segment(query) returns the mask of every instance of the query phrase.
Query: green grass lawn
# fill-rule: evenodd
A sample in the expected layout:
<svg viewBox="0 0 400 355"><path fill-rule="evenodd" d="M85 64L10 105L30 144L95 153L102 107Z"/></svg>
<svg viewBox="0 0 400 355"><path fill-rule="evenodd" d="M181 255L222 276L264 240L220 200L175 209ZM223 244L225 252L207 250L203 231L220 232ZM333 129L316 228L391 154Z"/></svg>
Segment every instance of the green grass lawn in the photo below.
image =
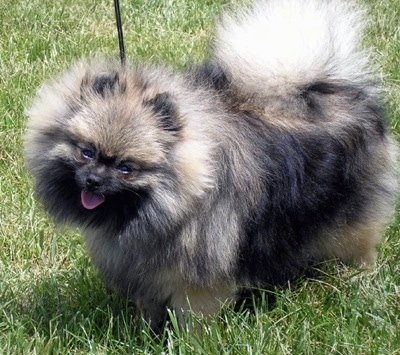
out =
<svg viewBox="0 0 400 355"><path fill-rule="evenodd" d="M24 111L39 84L68 66L76 58L105 54L119 56L112 1L38 0L1 1L0 8L0 292L0 354L26 354L65 353L88 354L125 353L212 354L400 354L400 260L399 217L387 231L379 250L379 258L375 268L364 271L329 264L325 275L320 280L307 280L276 294L276 304L272 308L261 300L252 315L227 309L206 325L199 319L194 319L203 329L203 338L191 336L177 329L172 315L171 326L157 339L144 323L136 319L134 310L123 298L105 288L87 255L81 238L76 231L57 230L33 198L30 178L25 171L22 158L21 139L26 121ZM205 56L215 17L225 8L229 8L233 1L221 0L122 0L122 11L128 59L162 61L177 67L200 60ZM396 0L363 0L369 5L371 19L364 44L373 47L372 59L380 70L389 109L389 117L394 133L400 134L400 2Z"/></svg>

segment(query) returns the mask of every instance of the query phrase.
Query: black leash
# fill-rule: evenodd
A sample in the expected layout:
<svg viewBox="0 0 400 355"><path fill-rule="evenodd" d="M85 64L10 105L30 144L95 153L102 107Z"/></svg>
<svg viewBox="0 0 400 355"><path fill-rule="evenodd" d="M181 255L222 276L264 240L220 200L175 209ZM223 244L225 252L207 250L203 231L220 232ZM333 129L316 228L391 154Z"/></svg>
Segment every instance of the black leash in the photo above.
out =
<svg viewBox="0 0 400 355"><path fill-rule="evenodd" d="M118 34L119 48L120 53L121 65L124 66L126 62L125 50L124 45L123 32L121 18L119 0L114 0L115 14L116 18L116 22Z"/></svg>

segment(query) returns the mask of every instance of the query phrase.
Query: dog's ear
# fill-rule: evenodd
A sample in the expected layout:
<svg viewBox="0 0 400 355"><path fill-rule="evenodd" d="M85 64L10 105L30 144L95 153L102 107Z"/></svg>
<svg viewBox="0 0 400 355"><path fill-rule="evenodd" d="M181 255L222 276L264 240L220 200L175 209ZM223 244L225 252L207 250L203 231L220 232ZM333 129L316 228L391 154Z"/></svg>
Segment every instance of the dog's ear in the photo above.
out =
<svg viewBox="0 0 400 355"><path fill-rule="evenodd" d="M92 85L92 88L93 92L103 97L105 96L105 92L113 92L116 86L118 85L119 81L119 77L118 73L101 72L95 76L94 81Z"/></svg>
<svg viewBox="0 0 400 355"><path fill-rule="evenodd" d="M123 92L125 89L124 85L121 84L118 72L101 72L94 75L88 75L84 77L81 83L80 90L80 97L84 102L88 95L90 96L94 94L100 97L105 98L106 94L112 94L116 92L116 90Z"/></svg>
<svg viewBox="0 0 400 355"><path fill-rule="evenodd" d="M164 129L171 132L175 132L179 131L180 127L178 121L176 104L168 93L164 92L158 94L153 98L144 102L144 105L151 108L156 115Z"/></svg>

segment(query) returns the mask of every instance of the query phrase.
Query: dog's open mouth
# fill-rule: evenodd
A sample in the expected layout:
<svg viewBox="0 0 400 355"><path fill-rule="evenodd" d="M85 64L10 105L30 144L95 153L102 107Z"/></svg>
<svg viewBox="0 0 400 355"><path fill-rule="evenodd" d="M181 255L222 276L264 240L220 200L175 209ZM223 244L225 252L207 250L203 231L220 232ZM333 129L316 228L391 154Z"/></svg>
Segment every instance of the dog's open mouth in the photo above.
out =
<svg viewBox="0 0 400 355"><path fill-rule="evenodd" d="M81 200L83 207L90 210L94 209L100 205L105 201L105 197L101 195L96 194L86 190L82 190L81 195Z"/></svg>

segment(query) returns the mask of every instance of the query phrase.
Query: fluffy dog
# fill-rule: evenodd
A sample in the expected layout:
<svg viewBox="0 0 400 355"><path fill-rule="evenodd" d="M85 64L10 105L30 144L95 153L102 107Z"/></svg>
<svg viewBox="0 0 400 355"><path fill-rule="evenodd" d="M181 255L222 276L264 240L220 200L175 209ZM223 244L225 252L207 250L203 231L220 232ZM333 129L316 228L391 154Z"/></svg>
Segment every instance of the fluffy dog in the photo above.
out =
<svg viewBox="0 0 400 355"><path fill-rule="evenodd" d="M167 307L179 312L182 322L187 309L208 315L216 312L221 301L233 300L245 289L281 285L302 273L310 264L333 258L360 265L371 264L375 259L375 248L386 224L392 217L397 191L397 145L388 130L379 91L370 72L366 52L359 49L363 18L352 2L335 0L271 0L257 3L221 19L208 61L183 72L151 65L131 64L124 66L107 60L80 62L58 79L45 84L39 91L30 109L25 144L26 162L35 182L37 196L57 223L78 226L84 235L88 250L106 282L123 292L139 306L146 318L156 325L164 318Z"/></svg>

